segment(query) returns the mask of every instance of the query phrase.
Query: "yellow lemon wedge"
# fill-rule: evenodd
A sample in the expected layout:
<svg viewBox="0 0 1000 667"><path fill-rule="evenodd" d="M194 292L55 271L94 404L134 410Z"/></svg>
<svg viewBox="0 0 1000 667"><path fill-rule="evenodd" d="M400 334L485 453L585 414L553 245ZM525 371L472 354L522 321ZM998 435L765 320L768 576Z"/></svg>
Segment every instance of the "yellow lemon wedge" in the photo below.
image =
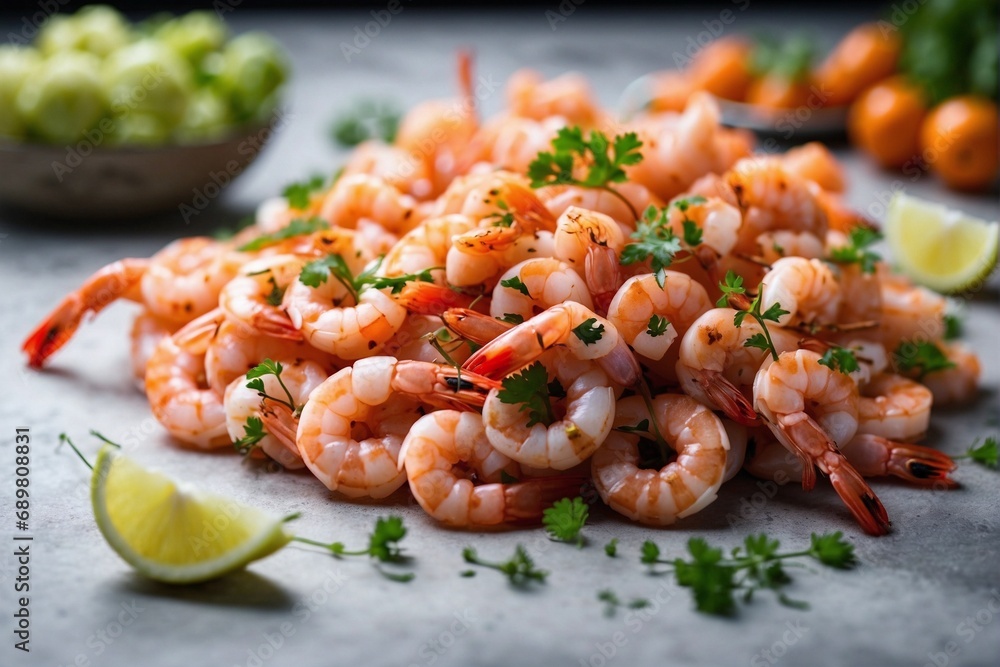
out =
<svg viewBox="0 0 1000 667"><path fill-rule="evenodd" d="M91 498L97 525L111 547L141 574L158 581L175 584L194 583L212 579L242 568L249 563L267 556L287 544L293 536L286 531L284 520L232 500L180 485L163 474L145 469L110 446L105 446L98 455L91 482Z"/></svg>
<svg viewBox="0 0 1000 667"><path fill-rule="evenodd" d="M913 280L934 290L945 293L960 292L984 280L996 266L1000 239L1000 225L968 216L956 210L898 192L890 203L884 230L887 241L900 270Z"/></svg>

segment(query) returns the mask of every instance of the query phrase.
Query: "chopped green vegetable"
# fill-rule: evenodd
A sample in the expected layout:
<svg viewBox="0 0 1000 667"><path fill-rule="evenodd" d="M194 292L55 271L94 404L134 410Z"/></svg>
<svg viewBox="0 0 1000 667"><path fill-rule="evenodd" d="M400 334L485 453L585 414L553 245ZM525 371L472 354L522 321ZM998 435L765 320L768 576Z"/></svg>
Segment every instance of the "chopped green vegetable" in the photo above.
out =
<svg viewBox="0 0 1000 667"><path fill-rule="evenodd" d="M240 454L247 455L256 447L258 442L268 434L264 429L262 420L254 416L249 416L244 425L244 436L234 441L233 446Z"/></svg>
<svg viewBox="0 0 1000 667"><path fill-rule="evenodd" d="M943 316L944 324L944 339L948 341L957 339L961 337L963 333L963 322L957 315L951 314L947 314Z"/></svg>
<svg viewBox="0 0 1000 667"><path fill-rule="evenodd" d="M262 362L247 372L246 377L249 381L245 387L255 390L263 398L285 405L297 416L302 406L296 406L293 397L281 378L283 367L280 362L265 358ZM288 400L272 396L266 393L264 382L262 378L269 375L274 375Z"/></svg>
<svg viewBox="0 0 1000 667"><path fill-rule="evenodd" d="M555 502L551 507L544 510L542 521L551 539L569 543L573 543L582 548L584 544L584 539L581 532L589 516L589 508L581 497L577 497L572 500L565 498Z"/></svg>
<svg viewBox="0 0 1000 667"><path fill-rule="evenodd" d="M778 361L778 354L766 325L766 321L779 322L781 317L789 312L782 309L779 303L775 303L762 313L760 309L763 295L763 285L758 286L758 294L750 303L748 309L738 309L734 317L734 325L740 328L747 314L755 319L762 329L762 333L758 333L751 336L744 342L744 347L758 348L770 352L774 361ZM743 278L730 270L719 285L723 295L718 301L717 306L722 307L729 303L738 302L739 297L745 297L746 290L743 286Z"/></svg>
<svg viewBox="0 0 1000 667"><path fill-rule="evenodd" d="M533 561L523 546L518 544L515 550L514 556L507 560L499 563L495 562L484 561L479 558L476 550L471 547L466 547L462 553L464 562L497 570L506 576L512 585L519 587L525 587L533 582L544 583L549 572L535 568Z"/></svg>

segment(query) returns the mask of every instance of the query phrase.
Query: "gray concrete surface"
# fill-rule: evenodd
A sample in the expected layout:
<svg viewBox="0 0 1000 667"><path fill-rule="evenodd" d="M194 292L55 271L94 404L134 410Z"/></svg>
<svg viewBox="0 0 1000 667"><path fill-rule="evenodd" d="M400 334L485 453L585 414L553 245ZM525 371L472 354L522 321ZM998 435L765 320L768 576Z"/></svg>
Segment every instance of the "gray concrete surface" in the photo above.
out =
<svg viewBox="0 0 1000 667"><path fill-rule="evenodd" d="M289 47L297 72L290 94L291 119L261 159L220 201L185 226L177 215L125 228L55 227L7 210L0 215L0 366L6 379L0 404L2 527L0 566L0 663L6 666L235 665L615 665L987 665L1000 655L999 474L964 464L956 474L964 487L952 492L926 492L883 481L875 485L895 524L889 537L863 536L825 483L809 495L788 484L769 495L751 478L739 477L724 487L716 504L671 530L653 530L629 524L607 511L595 511L585 550L551 543L537 530L480 534L442 530L402 495L386 503L356 504L332 501L315 479L300 474L270 473L240 465L235 456L185 452L171 445L129 380L126 333L132 308L117 305L86 326L43 374L25 370L17 345L33 324L66 292L97 267L122 256L147 255L172 238L236 219L288 182L335 166L341 157L324 138L331 113L363 94L378 94L407 103L452 93L452 55L459 45L477 48L477 73L497 83L522 64L553 74L574 67L590 77L602 100L610 105L629 80L671 61L718 14L608 16L581 6L553 31L542 9L514 17L429 15L407 7L348 65L339 48L370 16L229 13L235 28L266 27ZM405 586L387 581L365 562L337 561L294 545L226 580L188 588L161 587L137 576L105 545L94 524L87 495L88 471L66 450L56 451L57 435L65 430L94 453L90 427L125 443L139 461L278 513L303 512L297 527L305 535L362 545L376 515L402 512L411 530L405 542L418 578ZM688 592L647 573L637 560L641 541L652 538L671 556L694 534L731 548L750 532L766 531L792 548L805 544L811 531L842 530L856 547L862 565L852 572L797 570L789 595L810 601L811 611L789 610L763 594L730 621L694 613ZM966 303L968 339L984 361L983 396L961 410L936 412L927 442L956 454L978 436L996 432L1000 315L996 277ZM15 427L31 428L31 653L13 650L13 440ZM461 547L474 544L483 557L506 557L522 542L551 575L547 584L527 592L513 590L493 571L462 579ZM796 23L808 26L827 43L863 17L822 15L778 16L750 8L737 14L725 32ZM847 155L853 204L878 216L895 178ZM925 178L904 182L906 189L997 220L997 198L952 195ZM657 601L648 611L605 616L595 594L604 588ZM613 536L621 540L618 559L608 559L600 547ZM502 99L491 95L482 106L495 111Z"/></svg>

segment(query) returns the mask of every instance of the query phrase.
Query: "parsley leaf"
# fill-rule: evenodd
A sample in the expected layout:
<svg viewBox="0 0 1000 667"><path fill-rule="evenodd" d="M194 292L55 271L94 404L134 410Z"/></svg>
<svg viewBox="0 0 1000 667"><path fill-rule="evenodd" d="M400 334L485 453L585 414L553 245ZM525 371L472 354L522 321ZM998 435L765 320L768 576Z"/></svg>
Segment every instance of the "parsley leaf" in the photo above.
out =
<svg viewBox="0 0 1000 667"><path fill-rule="evenodd" d="M527 173L533 189L558 183L606 190L627 205L637 219L638 215L629 201L610 185L626 181L627 177L623 167L641 162L643 157L639 150L643 144L634 132L616 136L610 141L604 133L594 130L586 138L579 126L561 128L551 143L553 152L540 152L529 165ZM586 176L581 179L575 177L574 170L576 166L586 169Z"/></svg>
<svg viewBox="0 0 1000 667"><path fill-rule="evenodd" d="M719 285L722 295L715 305L718 307L727 307L729 303L729 299L731 295L743 295L747 292L743 285L744 281L743 277L729 270L724 279Z"/></svg>
<svg viewBox="0 0 1000 667"><path fill-rule="evenodd" d="M268 434L264 429L262 420L254 416L249 416L244 425L244 436L232 442L234 447L240 454L247 455L256 447L257 443Z"/></svg>
<svg viewBox="0 0 1000 667"><path fill-rule="evenodd" d="M356 303L361 291L367 288L380 289L390 288L392 294L399 294L408 282L433 282L432 271L439 267L433 267L414 274L405 274L400 276L388 277L375 275L381 264L381 258L355 277L344 259L340 254L331 254L310 262L304 266L299 276L299 281L308 286L317 288L332 276L345 287Z"/></svg>
<svg viewBox="0 0 1000 667"><path fill-rule="evenodd" d="M880 233L867 227L855 227L849 233L848 238L849 242L847 246L832 249L830 253L830 259L835 262L843 264L857 263L861 268L862 272L870 274L875 272L877 262L881 260L881 256L869 250L868 247L882 238Z"/></svg>
<svg viewBox="0 0 1000 667"><path fill-rule="evenodd" d="M893 359L896 366L899 370L904 372L915 371L917 378L921 379L930 373L954 367L955 363L949 360L938 346L928 341L920 342L902 341L893 353Z"/></svg>
<svg viewBox="0 0 1000 667"><path fill-rule="evenodd" d="M811 544L808 554L826 566L842 569L849 569L857 563L854 553L854 546L844 540L840 530L830 534L818 535L814 533L811 536Z"/></svg>
<svg viewBox="0 0 1000 667"><path fill-rule="evenodd" d="M589 516L589 508L581 497L577 497L572 500L565 498L555 502L552 506L544 510L542 521L551 539L569 543L574 543L581 549L585 543L581 532Z"/></svg>
<svg viewBox="0 0 1000 667"><path fill-rule="evenodd" d="M528 412L528 427L541 423L547 426L552 424L555 420L555 415L551 405L547 371L541 362L536 362L517 373L502 379L502 386L498 393L498 398L502 403L511 404L521 404L520 410Z"/></svg>
<svg viewBox="0 0 1000 667"><path fill-rule="evenodd" d="M352 147L372 138L378 138L387 143L393 142L397 133L400 120L399 112L394 104L370 99L363 99L334 120L331 130L331 136L335 143L343 147Z"/></svg>
<svg viewBox="0 0 1000 667"><path fill-rule="evenodd" d="M594 344L601 340L606 327L602 324L597 324L596 318L589 318L572 329L573 334L587 346Z"/></svg>
<svg viewBox="0 0 1000 667"><path fill-rule="evenodd" d="M312 193L323 188L326 180L324 176L320 175L314 175L308 180L291 184L285 187L281 195L286 198L291 208L301 210L305 209L309 206Z"/></svg>
<svg viewBox="0 0 1000 667"><path fill-rule="evenodd" d="M832 370L847 374L858 370L859 366L855 352L850 349L834 346L827 349L822 356L818 363L828 367Z"/></svg>
<svg viewBox="0 0 1000 667"><path fill-rule="evenodd" d="M766 321L779 322L781 317L790 312L781 308L780 303L774 303L765 311L761 313L761 307L763 292L763 284L759 284L757 296L750 302L749 307L744 307L746 296L746 290L743 284L743 278L730 270L719 284L722 295L716 305L720 308L730 304L737 306L733 324L737 327L741 327L746 317L750 316L758 323L763 331L749 337L744 343L744 347L757 348L770 352L774 360L778 361L778 354L766 325Z"/></svg>
<svg viewBox="0 0 1000 667"><path fill-rule="evenodd" d="M500 286L517 291L530 298L531 296L526 286L517 275L509 279L500 281Z"/></svg>
<svg viewBox="0 0 1000 667"><path fill-rule="evenodd" d="M996 437L990 436L985 439L983 443L979 445L979 438L972 444L964 455L955 456L951 457L956 460L965 459L969 459L987 468L996 469L1000 466L1000 448Z"/></svg>
<svg viewBox="0 0 1000 667"><path fill-rule="evenodd" d="M613 558L617 556L617 546L619 541L618 538L613 538L604 546L604 550L607 556Z"/></svg>
<svg viewBox="0 0 1000 667"><path fill-rule="evenodd" d="M963 322L957 315L951 314L947 314L943 316L944 324L944 340L948 341L957 339L961 337L963 332Z"/></svg>
<svg viewBox="0 0 1000 667"><path fill-rule="evenodd" d="M408 560L398 543L405 537L407 531L401 517L392 515L377 518L373 532L369 536L369 545L367 549L350 551L340 542L325 543L298 536L291 538L295 541L323 548L331 552L335 557L354 556L368 556L379 563L390 563L399 564L404 563ZM412 573L398 573L385 570L376 564L376 568L381 575L393 581L404 583L410 581L416 576Z"/></svg>
<svg viewBox="0 0 1000 667"><path fill-rule="evenodd" d="M638 242L627 244L622 250L620 260L623 265L628 265L649 260L658 284L662 288L665 282L665 270L670 267L677 252L682 250L681 241L667 224L667 211L651 206L646 209L642 218L637 221L636 231L630 235Z"/></svg>
<svg viewBox="0 0 1000 667"><path fill-rule="evenodd" d="M502 318L498 318L502 321L510 323L515 325L520 324L524 322L524 318L522 315L514 313L505 313Z"/></svg>
<svg viewBox="0 0 1000 667"><path fill-rule="evenodd" d="M281 378L283 370L282 363L266 358L262 362L247 372L246 377L249 381L245 387L255 390L263 398L285 405L297 416L302 408L295 405L293 397ZM273 375L284 392L287 400L269 395L266 391L263 378L269 375Z"/></svg>
<svg viewBox="0 0 1000 667"><path fill-rule="evenodd" d="M238 250L242 252L253 252L277 244L285 240L300 236L311 234L317 231L329 228L329 224L320 218L316 217L293 219L289 224L273 233L262 235L239 247Z"/></svg>
<svg viewBox="0 0 1000 667"><path fill-rule="evenodd" d="M652 337L658 337L665 334L671 323L664 317L655 314L651 316L646 333Z"/></svg>
<svg viewBox="0 0 1000 667"><path fill-rule="evenodd" d="M535 568L534 562L522 545L518 544L512 557L506 561L500 562L491 562L480 559L475 549L467 546L462 553L465 562L497 570L506 576L512 585L519 587L525 587L533 582L544 583L549 572Z"/></svg>
<svg viewBox="0 0 1000 667"><path fill-rule="evenodd" d="M514 215L504 200L497 200L496 204L499 210L483 217L483 221L489 220L491 226L508 228L512 227L515 221Z"/></svg>

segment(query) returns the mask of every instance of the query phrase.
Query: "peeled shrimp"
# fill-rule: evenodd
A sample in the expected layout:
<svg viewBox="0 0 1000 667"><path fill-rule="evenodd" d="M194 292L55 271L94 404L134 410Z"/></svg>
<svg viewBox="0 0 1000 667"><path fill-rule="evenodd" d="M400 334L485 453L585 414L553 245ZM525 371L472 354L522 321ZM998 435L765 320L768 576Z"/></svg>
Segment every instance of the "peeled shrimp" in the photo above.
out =
<svg viewBox="0 0 1000 667"><path fill-rule="evenodd" d="M593 307L592 301L583 278L567 264L557 259L540 257L526 260L513 266L503 274L494 290L490 308L491 315L497 318L514 315L527 319L555 305L570 301L589 308Z"/></svg>
<svg viewBox="0 0 1000 667"><path fill-rule="evenodd" d="M614 510L633 520L650 525L670 525L677 520L696 513L715 500L726 468L729 439L721 420L695 399L679 394L663 394L652 398L652 416L640 396L633 396L619 401L615 426L635 426L645 419L655 421L656 427L677 454L677 459L657 470L639 468L638 435L614 432L594 455L592 463L593 479L599 494Z"/></svg>
<svg viewBox="0 0 1000 667"><path fill-rule="evenodd" d="M926 433L929 423L933 397L931 391L923 385L901 376L889 373L883 373L873 377L870 381L861 386L861 396L859 400L859 421L858 432L870 434L897 441L911 441L919 438Z"/></svg>
<svg viewBox="0 0 1000 667"><path fill-rule="evenodd" d="M302 334L292 323L288 316L280 307L286 288L298 278L305 263L305 259L292 255L274 255L250 261L242 267L239 275L231 280L223 287L219 296L219 304L227 316L265 335L292 340L302 340Z"/></svg>
<svg viewBox="0 0 1000 667"><path fill-rule="evenodd" d="M525 520L539 520L544 509L561 498L579 494L582 479L571 476L540 478L518 483L503 483L503 473L515 478L521 477L520 467L509 458L494 449L487 438L482 419L475 413L441 410L423 416L412 425L403 442L399 455L400 466L404 466L413 496L429 515L445 524L458 527L485 526Z"/></svg>
<svg viewBox="0 0 1000 667"><path fill-rule="evenodd" d="M775 304L780 304L781 309L787 312L778 319L778 326L787 326L793 323L814 324L828 324L836 322L840 305L841 293L835 275L828 265L819 260L799 257L785 257L776 261L764 278L761 289L761 311L765 312Z"/></svg>
<svg viewBox="0 0 1000 667"><path fill-rule="evenodd" d="M362 174L339 178L324 198L318 215L334 226L356 228L360 219L368 219L378 223L388 230L395 232L404 232L419 222L417 214L417 203L415 199L400 192L395 188L379 178Z"/></svg>

